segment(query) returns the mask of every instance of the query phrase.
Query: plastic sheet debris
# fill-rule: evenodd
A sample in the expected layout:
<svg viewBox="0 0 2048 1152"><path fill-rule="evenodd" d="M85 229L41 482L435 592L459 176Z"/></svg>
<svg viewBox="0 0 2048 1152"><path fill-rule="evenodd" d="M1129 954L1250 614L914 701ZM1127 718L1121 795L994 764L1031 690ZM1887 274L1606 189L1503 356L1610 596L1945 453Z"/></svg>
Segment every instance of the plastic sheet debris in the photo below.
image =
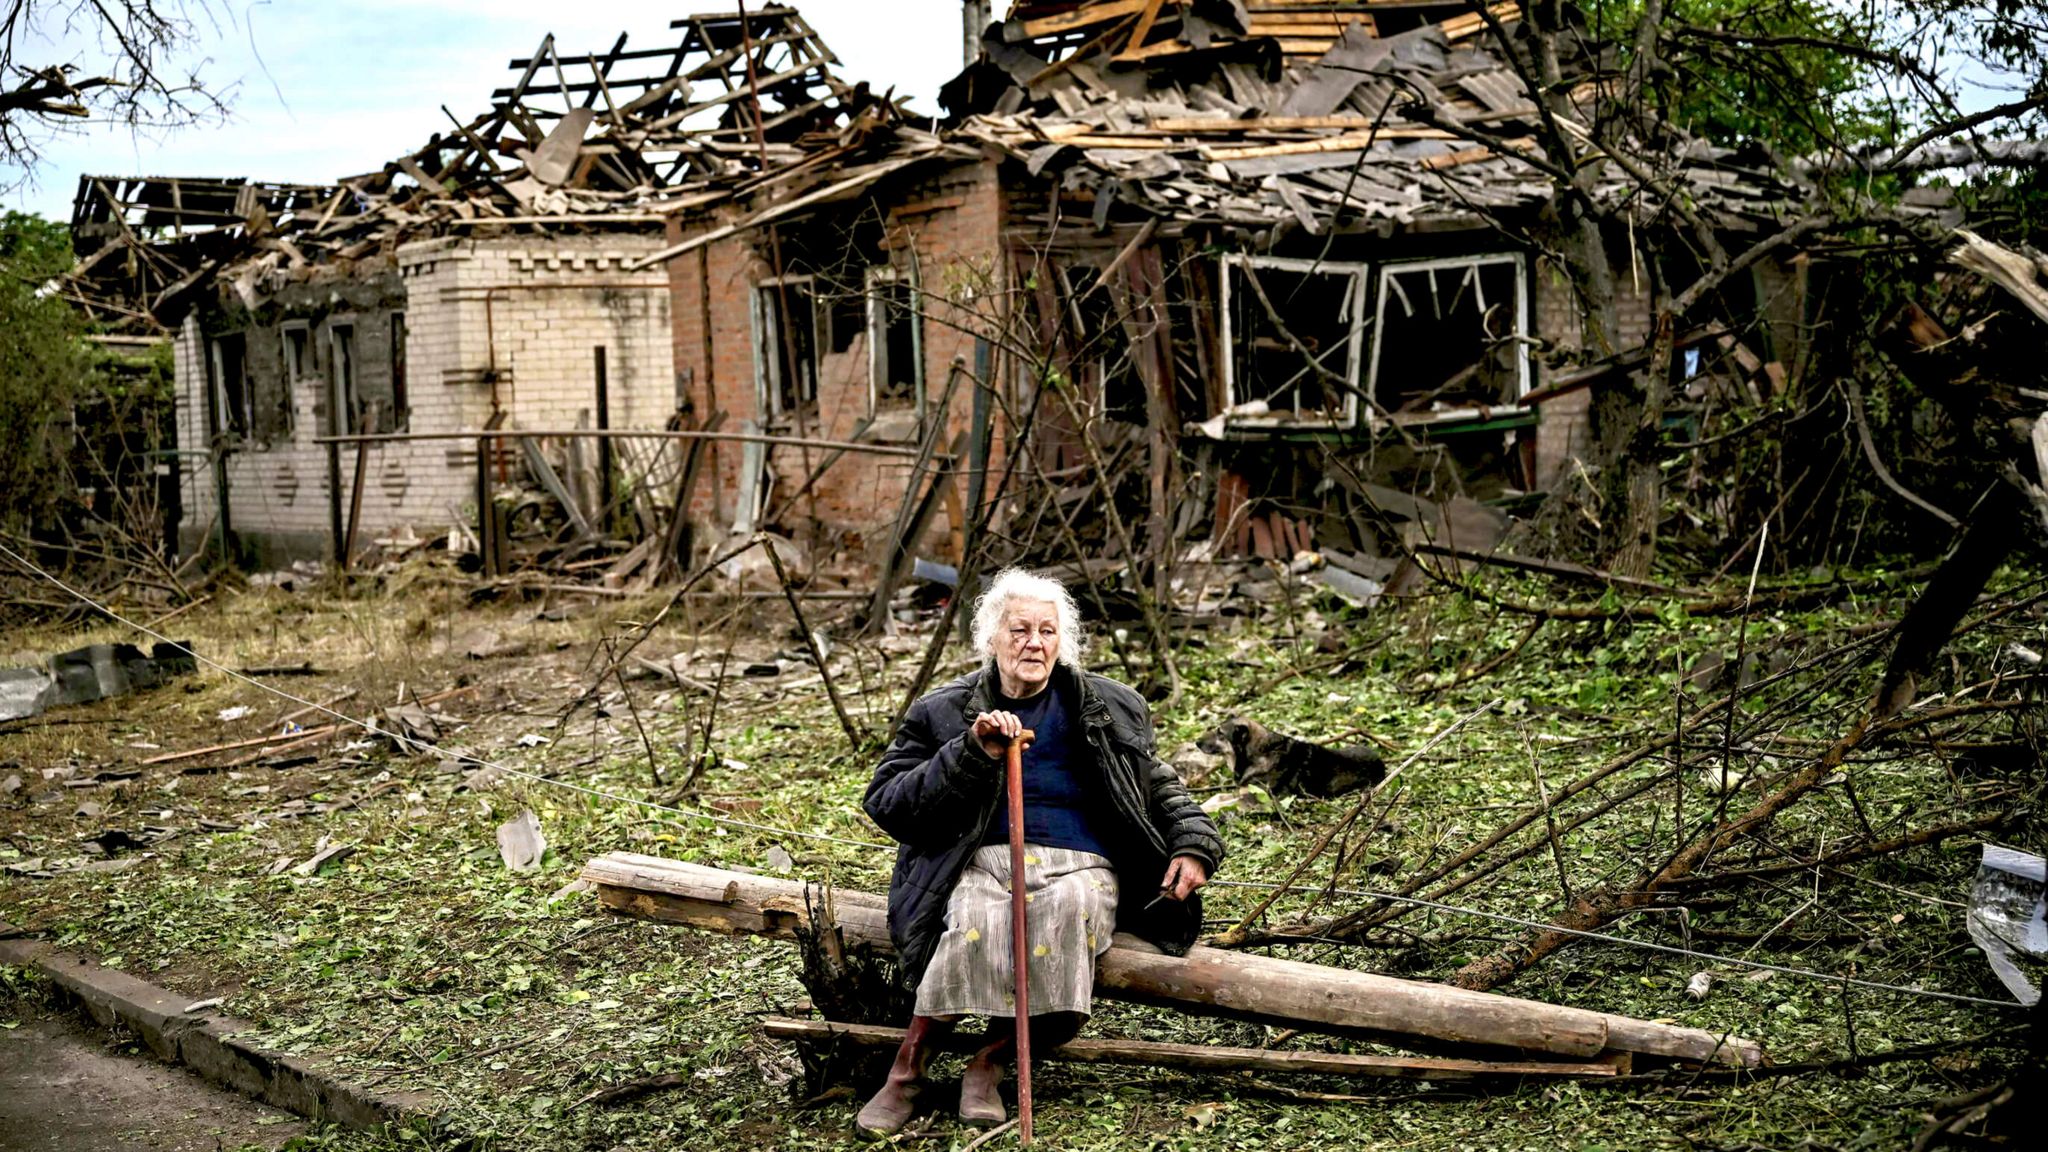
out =
<svg viewBox="0 0 2048 1152"><path fill-rule="evenodd" d="M54 678L39 670L27 668L0 668L0 721L28 718L40 714L56 700L56 683Z"/></svg>
<svg viewBox="0 0 2048 1152"><path fill-rule="evenodd" d="M534 813L529 808L498 828L496 836L501 855L508 868L515 872L529 872L538 867L546 848L546 841Z"/></svg>
<svg viewBox="0 0 2048 1152"><path fill-rule="evenodd" d="M1383 585L1376 581L1336 567L1325 567L1314 570L1313 577L1352 606L1368 609L1376 605L1384 590Z"/></svg>
<svg viewBox="0 0 2048 1152"><path fill-rule="evenodd" d="M918 557L913 560L912 575L914 579L941 584L950 587L957 587L959 582L958 567Z"/></svg>
<svg viewBox="0 0 2048 1152"><path fill-rule="evenodd" d="M132 644L95 644L50 656L47 671L31 668L0 668L0 721L29 718L55 706L86 703L156 685L174 676L195 672L197 663L188 644L168 642L156 644L148 655Z"/></svg>
<svg viewBox="0 0 2048 1152"><path fill-rule="evenodd" d="M2024 1005L2033 1006L2041 999L2041 990L2024 970L2018 958L2048 959L2048 919L2044 919L2044 898L2048 898L2048 861L2039 855L1985 843L1977 876L1972 889L1967 918L1969 933L2004 986Z"/></svg>

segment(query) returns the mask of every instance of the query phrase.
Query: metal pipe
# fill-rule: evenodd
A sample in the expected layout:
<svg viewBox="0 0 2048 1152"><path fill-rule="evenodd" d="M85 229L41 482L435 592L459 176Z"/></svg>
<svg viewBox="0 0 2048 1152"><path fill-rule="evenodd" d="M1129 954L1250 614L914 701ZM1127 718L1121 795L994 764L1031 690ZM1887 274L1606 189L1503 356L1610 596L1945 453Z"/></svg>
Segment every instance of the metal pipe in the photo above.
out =
<svg viewBox="0 0 2048 1152"><path fill-rule="evenodd" d="M612 519L614 454L612 440L601 436L598 440L598 490L597 530L604 533ZM593 348L595 396L596 430L608 431L610 427L610 415L607 352L605 345L598 345Z"/></svg>
<svg viewBox="0 0 2048 1152"><path fill-rule="evenodd" d="M457 440L490 440L568 437L633 438L753 442L784 446L802 445L813 448L840 449L850 452L898 457L915 458L920 454L916 448L858 442L811 438L805 439L761 433L658 429L511 429L459 430L435 432L368 433L313 438L315 444L397 443ZM951 459L950 454L934 453L935 458Z"/></svg>

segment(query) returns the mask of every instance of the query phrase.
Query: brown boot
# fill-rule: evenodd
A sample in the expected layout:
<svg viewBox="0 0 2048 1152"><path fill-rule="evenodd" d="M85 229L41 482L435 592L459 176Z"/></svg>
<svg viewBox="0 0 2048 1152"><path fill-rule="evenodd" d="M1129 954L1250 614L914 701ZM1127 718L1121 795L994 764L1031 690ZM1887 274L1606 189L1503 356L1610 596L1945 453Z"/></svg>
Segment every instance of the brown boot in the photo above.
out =
<svg viewBox="0 0 2048 1152"><path fill-rule="evenodd" d="M913 1015L884 1085L860 1110L855 1120L856 1134L866 1140L883 1140L900 1131L913 1114L916 1102L924 1086L923 1077L932 1041L942 1029L942 1023L930 1017Z"/></svg>
<svg viewBox="0 0 2048 1152"><path fill-rule="evenodd" d="M991 1027L992 1042L973 1055L962 1076L958 1113L960 1119L969 1125L991 1127L1002 1124L1008 1117L999 1089L1005 1065L1014 1052L1014 1024L997 1021Z"/></svg>

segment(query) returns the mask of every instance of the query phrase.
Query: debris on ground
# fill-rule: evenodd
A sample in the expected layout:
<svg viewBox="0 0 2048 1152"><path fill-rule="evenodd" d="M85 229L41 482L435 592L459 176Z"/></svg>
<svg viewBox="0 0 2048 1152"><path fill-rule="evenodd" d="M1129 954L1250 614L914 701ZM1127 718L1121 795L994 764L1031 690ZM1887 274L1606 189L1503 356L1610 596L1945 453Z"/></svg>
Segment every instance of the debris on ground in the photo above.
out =
<svg viewBox="0 0 2048 1152"><path fill-rule="evenodd" d="M2041 1000L2041 987L2022 965L2027 961L2038 975L2048 953L2048 861L2039 855L1989 843L1983 846L1980 867L1970 895L1967 921L1970 938L1978 945L2001 982L2023 1004L2032 1006Z"/></svg>
<svg viewBox="0 0 2048 1152"><path fill-rule="evenodd" d="M538 818L531 809L526 809L513 819L499 826L497 830L497 842L502 859L508 868L515 872L529 872L537 869L546 849L547 843L539 824Z"/></svg>
<svg viewBox="0 0 2048 1152"><path fill-rule="evenodd" d="M47 662L47 671L30 668L0 668L0 721L30 718L52 707L82 704L156 686L173 677L192 674L197 665L188 642L158 642L146 656L135 644L97 644L52 655Z"/></svg>

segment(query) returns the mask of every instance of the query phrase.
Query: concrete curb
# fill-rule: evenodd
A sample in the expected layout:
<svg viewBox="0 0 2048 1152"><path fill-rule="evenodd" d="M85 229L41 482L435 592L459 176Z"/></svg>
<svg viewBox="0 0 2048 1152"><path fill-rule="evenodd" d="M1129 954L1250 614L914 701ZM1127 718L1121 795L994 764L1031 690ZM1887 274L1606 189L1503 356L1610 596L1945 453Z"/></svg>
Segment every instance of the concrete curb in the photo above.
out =
<svg viewBox="0 0 2048 1152"><path fill-rule="evenodd" d="M39 972L102 1027L118 1024L139 1036L158 1057L184 1066L212 1082L309 1119L359 1129L395 1127L439 1128L439 1112L425 1093L376 1092L347 1080L332 1061L277 1052L236 1037L255 1028L249 1022L215 1014L186 1014L183 1009L193 998L152 985L131 975L58 950L44 942L6 937L5 925L0 925L0 962Z"/></svg>

